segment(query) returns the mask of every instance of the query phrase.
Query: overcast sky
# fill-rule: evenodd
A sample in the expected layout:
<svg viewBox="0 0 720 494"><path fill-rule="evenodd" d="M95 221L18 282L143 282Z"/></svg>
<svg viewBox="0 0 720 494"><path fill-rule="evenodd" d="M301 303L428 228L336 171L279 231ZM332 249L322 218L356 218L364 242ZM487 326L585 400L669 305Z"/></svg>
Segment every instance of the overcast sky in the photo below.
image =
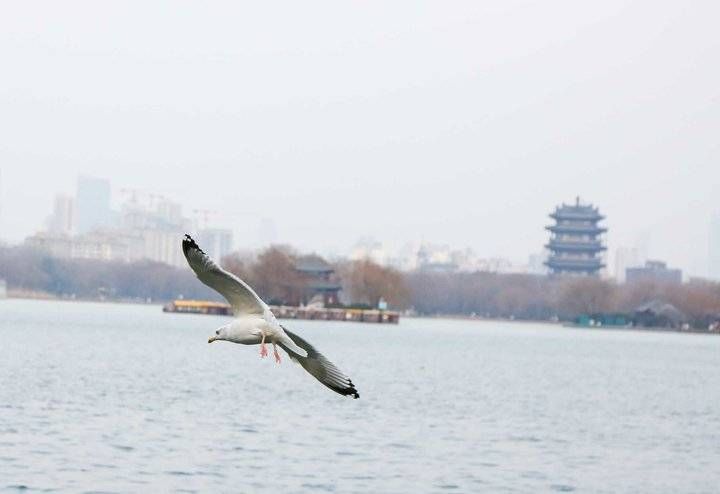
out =
<svg viewBox="0 0 720 494"><path fill-rule="evenodd" d="M78 173L110 178L116 195L125 186L154 191L182 201L188 214L193 208L224 211L222 222L234 229L238 248L261 240L260 224L275 225L276 240L323 253L347 251L359 237L370 236L396 247L413 240L473 247L481 256L502 256L520 262L543 247L550 209L577 196L598 205L607 217L609 247L646 246L649 254L701 276L706 272L710 215L720 207L720 2L626 1L344 2L321 2L5 2L0 12L0 159L1 187L0 237L13 243L36 231L50 211L55 192L74 193Z"/></svg>

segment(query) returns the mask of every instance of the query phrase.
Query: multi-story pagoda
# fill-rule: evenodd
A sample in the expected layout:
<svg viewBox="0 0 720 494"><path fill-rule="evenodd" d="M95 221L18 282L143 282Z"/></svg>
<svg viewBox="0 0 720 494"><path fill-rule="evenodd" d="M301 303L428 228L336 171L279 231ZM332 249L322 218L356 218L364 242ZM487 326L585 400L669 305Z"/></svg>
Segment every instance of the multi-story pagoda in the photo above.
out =
<svg viewBox="0 0 720 494"><path fill-rule="evenodd" d="M581 204L578 196L574 205L561 204L549 215L556 223L545 228L551 232L550 242L545 246L551 252L545 264L553 275L596 276L605 265L599 254L606 249L603 244L601 235L608 230L597 224L605 218L600 214L598 209L590 204Z"/></svg>

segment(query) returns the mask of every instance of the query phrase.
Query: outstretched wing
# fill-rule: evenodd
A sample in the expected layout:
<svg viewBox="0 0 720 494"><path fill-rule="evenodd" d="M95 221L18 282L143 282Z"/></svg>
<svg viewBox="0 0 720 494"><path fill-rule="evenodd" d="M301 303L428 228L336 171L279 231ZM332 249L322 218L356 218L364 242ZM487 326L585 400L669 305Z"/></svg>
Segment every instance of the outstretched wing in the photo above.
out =
<svg viewBox="0 0 720 494"><path fill-rule="evenodd" d="M302 367L324 385L334 391L342 395L351 395L355 399L359 398L359 393L350 379L331 362L320 353L310 344L302 338L283 327L283 329L290 339L299 347L303 349L307 352L308 357L302 357L288 350L283 343L278 343L288 354L292 359L297 361Z"/></svg>
<svg viewBox="0 0 720 494"><path fill-rule="evenodd" d="M231 305L235 314L257 314L262 315L269 311L266 305L254 291L251 287L236 276L221 268L208 256L201 250L197 244L189 235L185 235L182 244L183 252L190 266L200 281L221 294Z"/></svg>

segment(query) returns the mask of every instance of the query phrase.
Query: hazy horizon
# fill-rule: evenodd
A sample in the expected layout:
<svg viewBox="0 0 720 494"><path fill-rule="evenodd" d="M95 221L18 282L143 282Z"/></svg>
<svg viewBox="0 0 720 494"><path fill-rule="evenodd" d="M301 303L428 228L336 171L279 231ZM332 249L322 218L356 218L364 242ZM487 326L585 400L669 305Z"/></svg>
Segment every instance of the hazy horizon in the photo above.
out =
<svg viewBox="0 0 720 494"><path fill-rule="evenodd" d="M82 3L9 4L0 20L0 51L6 67L0 83L0 128L4 137L0 152L0 240L17 242L38 230L51 211L55 193L74 193L78 174L110 179L116 202L122 187L157 192L182 203L186 214L197 208L221 211L215 221L234 230L236 247L257 244L262 224L274 224L276 241L322 253L345 252L363 236L395 246L421 241L473 249L482 257L504 257L520 263L546 243L547 214L557 205L579 197L598 206L604 215L609 250L636 246L692 275L707 276L709 219L720 211L717 189L720 184L720 40L715 25L720 5L713 2L609 2L587 5L569 1L538 4L520 1L483 5L473 3L278 3L274 4Z"/></svg>

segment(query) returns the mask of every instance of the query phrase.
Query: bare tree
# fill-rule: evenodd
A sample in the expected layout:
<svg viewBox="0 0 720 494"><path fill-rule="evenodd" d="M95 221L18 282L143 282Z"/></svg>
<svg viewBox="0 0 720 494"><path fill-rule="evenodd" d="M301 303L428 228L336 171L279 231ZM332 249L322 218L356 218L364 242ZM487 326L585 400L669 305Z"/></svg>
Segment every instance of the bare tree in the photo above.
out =
<svg viewBox="0 0 720 494"><path fill-rule="evenodd" d="M292 249L286 246L271 246L259 254L256 261L251 270L250 280L260 296L270 303L296 305L301 302L304 286L302 278L295 267L296 255Z"/></svg>
<svg viewBox="0 0 720 494"><path fill-rule="evenodd" d="M365 304L375 307L381 298L385 299L390 306L396 308L404 308L408 306L410 298L410 293L406 286L404 276L398 271L392 268L381 266L369 260L359 260L342 265L339 269L344 291L352 302Z"/></svg>
<svg viewBox="0 0 720 494"><path fill-rule="evenodd" d="M581 314L589 314L612 311L614 309L613 300L613 296L614 286L605 281L593 278L581 278L574 280L563 280L557 307L559 313L566 317L572 317Z"/></svg>

